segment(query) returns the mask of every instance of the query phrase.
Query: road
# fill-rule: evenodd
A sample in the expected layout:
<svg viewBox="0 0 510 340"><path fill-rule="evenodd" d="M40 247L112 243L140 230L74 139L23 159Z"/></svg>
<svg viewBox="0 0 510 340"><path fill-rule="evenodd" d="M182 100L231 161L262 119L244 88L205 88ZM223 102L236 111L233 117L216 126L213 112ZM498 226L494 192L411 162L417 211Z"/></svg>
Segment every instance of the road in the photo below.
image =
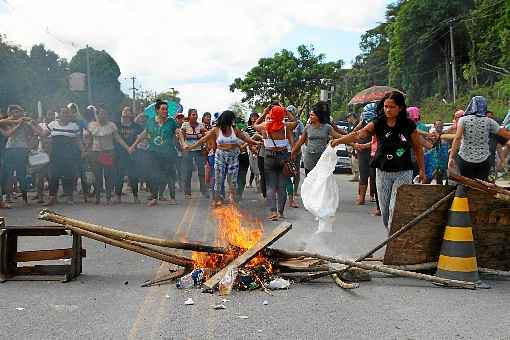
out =
<svg viewBox="0 0 510 340"><path fill-rule="evenodd" d="M510 339L510 283L505 281L489 281L493 289L476 291L440 288L427 283L408 279L381 277L362 283L359 289L346 291L339 288L328 278L307 284L294 283L289 290L275 291L272 297L261 291L234 292L224 310L214 310L209 306L222 301L218 295L205 294L198 290L177 290L173 284L142 288L140 284L165 273L169 267L152 259L90 240L84 239L87 256L83 264L83 273L77 280L68 283L46 282L7 282L0 285L0 339ZM153 208L127 203L111 206L79 205L59 205L54 209L64 214L96 223L114 226L127 231L172 238L211 241L215 238L215 223L210 217L209 201L197 198L184 202L180 193L178 206L161 205ZM353 256L361 254L384 238L385 231L379 219L370 215L373 205L355 206L355 183L349 183L347 175L336 175L341 191L341 202L334 231L321 247L324 252ZM293 230L278 242L275 247L297 250L309 241L317 222L303 209L288 210L288 221L293 224ZM9 224L33 224L40 208L34 205L28 208L18 208L4 212ZM69 244L66 238L36 239L27 237L20 245L20 249L42 249ZM253 189L248 189L241 207L253 215L263 218L267 212ZM271 231L278 222L267 222L264 229ZM196 304L187 307L183 302L191 296Z"/></svg>

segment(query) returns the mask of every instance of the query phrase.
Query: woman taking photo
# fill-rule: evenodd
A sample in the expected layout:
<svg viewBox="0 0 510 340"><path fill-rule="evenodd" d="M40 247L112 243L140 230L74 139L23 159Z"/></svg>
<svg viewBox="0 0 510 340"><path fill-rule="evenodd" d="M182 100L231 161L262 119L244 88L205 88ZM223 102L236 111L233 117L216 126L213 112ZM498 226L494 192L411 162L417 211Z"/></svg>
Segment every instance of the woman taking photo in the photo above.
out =
<svg viewBox="0 0 510 340"><path fill-rule="evenodd" d="M218 118L216 122L216 126L194 144L188 144L184 146L185 149L192 150L209 141L215 141L216 147L214 162L215 181L214 186L213 200L215 205L221 204L226 198L222 196L222 189L224 186L224 180L226 179L229 186L229 191L232 202L236 202L237 179L239 168L239 162L238 157L240 153L240 147L241 141L253 145L258 144L237 128L234 126L235 120L235 115L232 111L226 110Z"/></svg>
<svg viewBox="0 0 510 340"><path fill-rule="evenodd" d="M457 128L450 154L448 167L450 171L457 169L461 176L487 181L489 174L491 165L489 159L490 154L489 145L489 140L490 134L498 135L510 140L510 132L504 128L501 128L496 121L487 116L487 102L485 98L481 96L475 96L471 100L463 116L459 119Z"/></svg>
<svg viewBox="0 0 510 340"><path fill-rule="evenodd" d="M319 102L313 106L309 116L309 123L305 128L303 133L292 149L291 158L295 160L303 144L306 143L306 149L303 155L304 160L305 176L314 168L326 148L331 137L336 138L343 136L334 130L329 123L330 119L330 111L328 103L324 102Z"/></svg>
<svg viewBox="0 0 510 340"><path fill-rule="evenodd" d="M147 169L150 173L149 178L149 187L151 194L151 199L148 203L148 206L155 206L158 200L158 196L162 187L168 183L170 195L170 199L169 204L176 205L175 194L175 182L176 174L175 166L177 155L177 151L175 145L175 137L177 128L177 124L175 120L168 116L168 106L166 102L157 99L155 106L156 114L155 118L148 118L146 124L144 131L138 136L136 140L130 148L133 153L137 145L148 138L147 158L149 163L152 168Z"/></svg>
<svg viewBox="0 0 510 340"><path fill-rule="evenodd" d="M115 176L115 163L114 140L127 151L129 151L129 147L120 136L117 130L117 126L108 119L108 115L103 106L98 104L96 114L95 121L89 122L88 129L92 139L92 143L89 154L89 162L95 177L95 203L99 205L101 193L103 186L103 177L105 186L106 204L111 204L111 200Z"/></svg>
<svg viewBox="0 0 510 340"><path fill-rule="evenodd" d="M264 147L264 164L265 180L267 187L267 199L270 210L269 220L276 221L280 218L284 218L284 212L287 196L285 185L288 179L283 173L283 161L289 160L289 148L293 143L292 132L296 126L296 120L293 114L289 112L278 104L273 104L264 110L263 114L257 120L254 125L255 129L262 135ZM283 121L288 117L288 122Z"/></svg>
<svg viewBox="0 0 510 340"><path fill-rule="evenodd" d="M407 118L405 99L402 93L394 91L389 93L379 102L377 110L378 116L362 129L332 141L330 146L334 147L340 144L347 144L359 141L371 135L376 135L378 142L378 146L372 166L376 168L376 183L379 202L384 225L388 229L390 228L397 189L402 184L411 184L413 179L413 163L411 157L411 150L414 150L419 170L419 176L422 183L425 179L425 174L423 156L423 151L415 123Z"/></svg>

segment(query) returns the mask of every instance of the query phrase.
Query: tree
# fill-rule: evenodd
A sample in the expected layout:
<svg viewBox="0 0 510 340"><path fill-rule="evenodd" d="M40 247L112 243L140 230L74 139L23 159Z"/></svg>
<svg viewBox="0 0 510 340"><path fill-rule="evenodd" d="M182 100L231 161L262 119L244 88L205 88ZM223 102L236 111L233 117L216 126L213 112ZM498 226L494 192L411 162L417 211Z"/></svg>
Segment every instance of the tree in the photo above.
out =
<svg viewBox="0 0 510 340"><path fill-rule="evenodd" d="M230 91L241 90L246 96L241 100L253 105L262 105L276 99L285 104L292 104L298 107L302 108L314 98L318 96L323 79L336 79L343 64L341 60L334 62L324 62L325 54L316 54L313 46L300 45L297 49L297 55L286 49L276 53L273 57L260 59L257 65L250 70L243 79L237 78L230 86Z"/></svg>
<svg viewBox="0 0 510 340"><path fill-rule="evenodd" d="M120 83L118 79L121 73L118 65L114 59L105 51L98 51L88 46L91 76L92 97L95 104L103 103L110 112L115 112L119 110L126 96L120 89ZM80 49L71 60L69 67L71 72L79 72L86 73L87 69L86 64L86 49ZM77 101L81 107L88 105L87 92L77 94Z"/></svg>
<svg viewBox="0 0 510 340"><path fill-rule="evenodd" d="M474 5L474 0L409 0L402 3L394 21L388 25L387 32L390 39L389 50L389 84L403 89L412 101L418 101L426 97L437 95L443 97L447 82L445 69L449 56L449 30L448 21L452 18L467 16ZM456 61L458 65L469 63L469 40L465 26L456 24L454 39L455 43Z"/></svg>

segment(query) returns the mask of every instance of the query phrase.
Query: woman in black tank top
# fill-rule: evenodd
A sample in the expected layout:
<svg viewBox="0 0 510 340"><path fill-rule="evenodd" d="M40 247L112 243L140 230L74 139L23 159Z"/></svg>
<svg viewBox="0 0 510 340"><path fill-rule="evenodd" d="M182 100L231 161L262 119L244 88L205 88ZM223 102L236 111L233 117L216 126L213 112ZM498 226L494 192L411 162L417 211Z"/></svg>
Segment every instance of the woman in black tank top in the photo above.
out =
<svg viewBox="0 0 510 340"><path fill-rule="evenodd" d="M376 119L368 124L362 129L341 138L336 139L331 142L332 147L341 144L346 144L358 141L371 135L375 135L378 140L378 148L371 166L376 168L376 183L384 226L389 229L391 225L391 219L398 187L402 184L412 184L413 165L410 153L414 150L418 164L420 181L425 182L425 175L423 155L423 150L415 123L407 118L405 99L402 93L395 91L389 93L379 102L377 110L378 115Z"/></svg>

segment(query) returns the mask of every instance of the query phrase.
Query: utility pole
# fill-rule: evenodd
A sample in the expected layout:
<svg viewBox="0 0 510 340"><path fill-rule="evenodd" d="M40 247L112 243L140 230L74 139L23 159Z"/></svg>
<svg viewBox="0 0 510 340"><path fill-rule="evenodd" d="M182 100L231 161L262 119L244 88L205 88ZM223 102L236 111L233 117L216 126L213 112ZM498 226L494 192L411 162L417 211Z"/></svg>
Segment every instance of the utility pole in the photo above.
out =
<svg viewBox="0 0 510 340"><path fill-rule="evenodd" d="M86 61L87 81L87 85L88 97L88 101L89 105L92 105L93 103L92 92L91 75L90 64L89 47L90 46L86 45Z"/></svg>
<svg viewBox="0 0 510 340"><path fill-rule="evenodd" d="M132 93L132 113L135 114L136 114L136 90L135 83L136 77L134 76L130 78L132 81L132 89L131 87Z"/></svg>
<svg viewBox="0 0 510 340"><path fill-rule="evenodd" d="M454 45L453 24L455 20L454 18L450 19L449 23L450 31L450 35L451 55L452 77L453 102L456 103L457 89L457 83L456 85L457 79L456 73L455 52Z"/></svg>

